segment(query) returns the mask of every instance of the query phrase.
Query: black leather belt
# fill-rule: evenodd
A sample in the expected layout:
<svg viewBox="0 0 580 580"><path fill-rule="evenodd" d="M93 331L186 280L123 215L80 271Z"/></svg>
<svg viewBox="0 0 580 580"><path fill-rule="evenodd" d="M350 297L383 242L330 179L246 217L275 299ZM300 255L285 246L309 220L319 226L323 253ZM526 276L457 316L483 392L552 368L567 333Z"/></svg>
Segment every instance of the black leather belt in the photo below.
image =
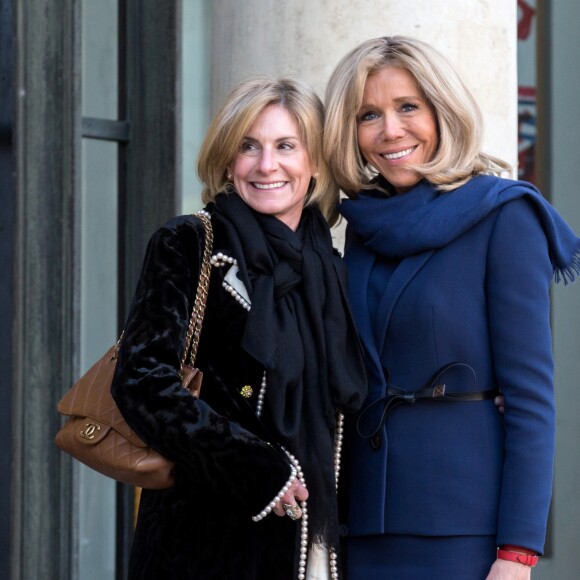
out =
<svg viewBox="0 0 580 580"><path fill-rule="evenodd" d="M472 372L475 380L475 373L471 366L461 363L452 363L445 366L436 373L429 386L412 392L388 386L386 390L386 395L367 406L360 414L357 421L357 430L360 436L368 440L373 450L379 450L381 442L380 433L390 411L397 406L404 403L412 404L420 400L467 402L480 401L493 399L500 394L499 388L479 391L457 392L449 392L444 383L432 384L440 379L444 373L454 367L461 366L469 368ZM361 419L372 409L379 404L385 404L378 425L369 433L365 434L361 429Z"/></svg>
<svg viewBox="0 0 580 580"><path fill-rule="evenodd" d="M491 399L500 394L499 389L488 390L456 393L447 392L445 383L434 386L425 388L415 392L408 392L392 387L388 387L386 393L386 398L390 397L400 399L405 402L413 403L420 399L446 400L461 401L478 401Z"/></svg>

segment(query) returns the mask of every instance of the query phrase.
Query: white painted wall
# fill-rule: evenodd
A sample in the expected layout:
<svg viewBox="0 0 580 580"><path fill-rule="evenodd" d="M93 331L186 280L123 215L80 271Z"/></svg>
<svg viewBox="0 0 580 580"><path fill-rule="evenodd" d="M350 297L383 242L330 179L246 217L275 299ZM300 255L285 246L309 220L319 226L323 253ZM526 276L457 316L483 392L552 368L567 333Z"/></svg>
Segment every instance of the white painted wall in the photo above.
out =
<svg viewBox="0 0 580 580"><path fill-rule="evenodd" d="M417 0L398 2L390 0L291 0L284 2L277 0L221 0L212 5L212 103L215 109L236 82L256 73L293 74L308 81L323 98L326 83L334 66L345 53L363 40L380 36L400 34L414 36L432 44L455 63L476 95L485 115L486 125L485 149L515 164L517 156L516 3L503 0L480 0L476 2Z"/></svg>

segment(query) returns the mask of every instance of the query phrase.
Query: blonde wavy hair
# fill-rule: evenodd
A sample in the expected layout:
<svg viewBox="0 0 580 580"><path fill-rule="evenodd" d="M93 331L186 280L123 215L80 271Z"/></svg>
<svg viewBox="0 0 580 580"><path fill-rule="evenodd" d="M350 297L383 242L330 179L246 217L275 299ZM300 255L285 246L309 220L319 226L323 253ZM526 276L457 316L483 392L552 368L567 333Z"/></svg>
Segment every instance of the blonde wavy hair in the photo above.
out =
<svg viewBox="0 0 580 580"><path fill-rule="evenodd" d="M357 136L357 114L361 105L367 78L385 67L403 68L411 73L420 89L432 107L437 121L439 141L437 150L432 160L424 164L411 167L441 191L449 191L459 187L476 175L483 173L499 174L511 170L511 166L502 160L481 152L483 122L481 112L472 94L450 62L430 45L416 39L402 36L373 38L360 44L343 57L334 69L326 89L326 118L324 130L324 153L342 190L352 197L359 190L371 187L369 183L372 172L360 152Z"/></svg>
<svg viewBox="0 0 580 580"><path fill-rule="evenodd" d="M228 96L211 123L201 147L197 163L197 173L204 186L202 197L204 204L214 200L216 195L232 184L227 175L227 169L237 154L244 138L258 115L269 105L280 104L296 119L301 140L317 173L317 177L311 179L305 205L317 204L331 226L336 222L339 193L338 186L322 153L322 138L324 119L324 108L321 100L310 86L300 80L288 77L276 78L266 75L260 75L249 78L237 85Z"/></svg>

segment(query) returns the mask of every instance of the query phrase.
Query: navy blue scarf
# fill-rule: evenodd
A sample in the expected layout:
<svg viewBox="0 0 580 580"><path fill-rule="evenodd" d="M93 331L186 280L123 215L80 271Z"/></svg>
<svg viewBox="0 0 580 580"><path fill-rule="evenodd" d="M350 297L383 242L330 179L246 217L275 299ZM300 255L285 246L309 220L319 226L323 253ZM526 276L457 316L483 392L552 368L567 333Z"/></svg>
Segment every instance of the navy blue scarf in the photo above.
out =
<svg viewBox="0 0 580 580"><path fill-rule="evenodd" d="M548 243L556 282L563 280L566 284L580 274L580 240L563 219L532 184L485 175L481 175L472 179L466 184L450 192L440 192L430 183L423 181L406 193L389 197L377 190L361 191L357 200L344 200L338 210L347 220L350 226L363 240L367 248L379 254L392 258L401 258L444 246L467 231L501 205L524 196L535 205Z"/></svg>

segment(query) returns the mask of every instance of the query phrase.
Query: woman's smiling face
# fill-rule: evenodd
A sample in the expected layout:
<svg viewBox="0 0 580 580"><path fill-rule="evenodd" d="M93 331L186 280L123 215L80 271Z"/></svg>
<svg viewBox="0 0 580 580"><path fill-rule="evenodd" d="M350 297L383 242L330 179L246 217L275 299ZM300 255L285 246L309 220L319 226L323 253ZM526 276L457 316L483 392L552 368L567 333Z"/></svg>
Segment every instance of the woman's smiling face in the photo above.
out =
<svg viewBox="0 0 580 580"><path fill-rule="evenodd" d="M438 147L438 134L437 123L433 109L422 93L411 73L404 69L393 67L386 67L368 77L365 86L362 103L357 114L357 132L359 148L365 160L379 172L394 188L397 193L405 192L421 180L420 174L408 168L409 164L423 164L431 161Z"/></svg>
<svg viewBox="0 0 580 580"><path fill-rule="evenodd" d="M281 104L272 104L263 109L253 123L242 141L239 151L228 169L232 175L234 185L241 198L254 210L264 214L273 215L295 231L298 226L313 172L311 160L301 139L297 122L293 115Z"/></svg>

